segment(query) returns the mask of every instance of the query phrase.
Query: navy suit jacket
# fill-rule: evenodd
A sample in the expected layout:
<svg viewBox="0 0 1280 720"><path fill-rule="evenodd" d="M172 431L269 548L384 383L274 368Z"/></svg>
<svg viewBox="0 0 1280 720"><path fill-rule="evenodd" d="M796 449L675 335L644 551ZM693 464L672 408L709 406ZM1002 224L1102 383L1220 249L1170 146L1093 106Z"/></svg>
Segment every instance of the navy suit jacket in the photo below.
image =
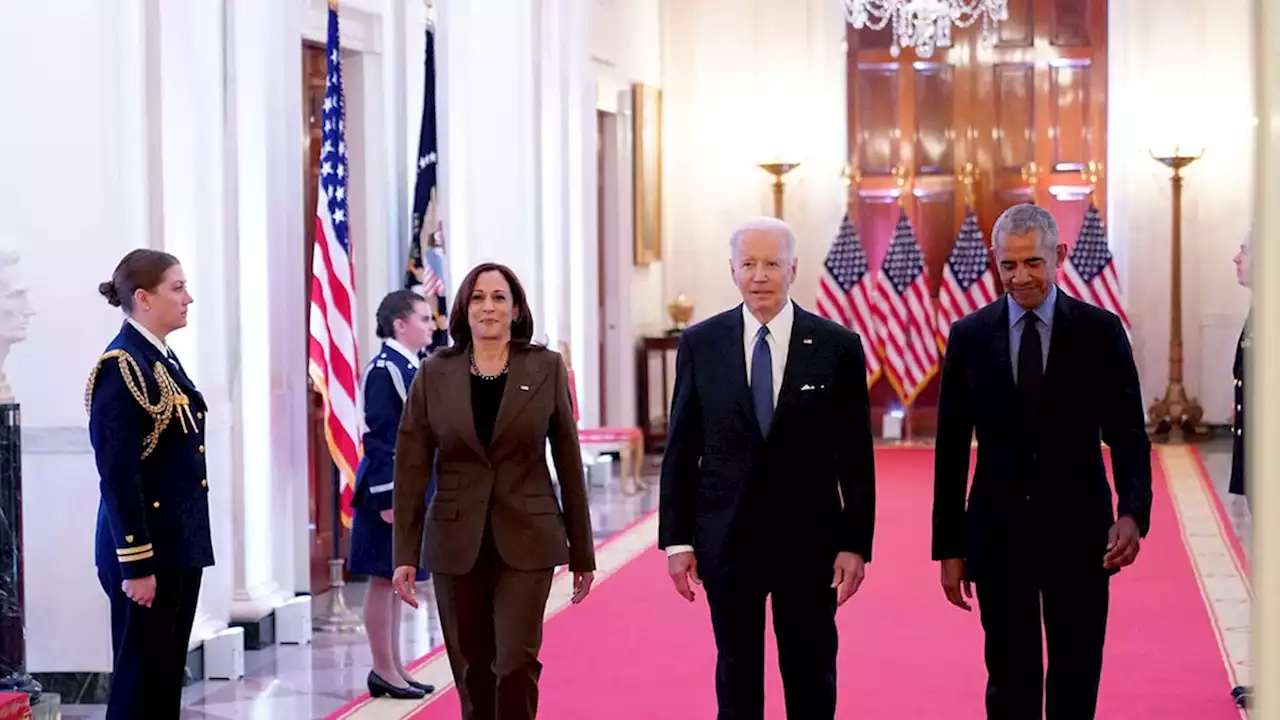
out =
<svg viewBox="0 0 1280 720"><path fill-rule="evenodd" d="M941 377L935 468L932 553L935 560L964 558L969 579L975 581L996 571L1022 572L1033 564L1052 562L1078 569L1095 568L1101 572L1109 530L1116 513L1133 517L1144 537L1149 527L1152 500L1151 447L1145 430L1139 383L1130 343L1117 316L1058 291L1038 414L1032 418L1016 390L1010 349L1009 300L1004 296L952 325ZM1118 506L1115 511L1100 444L1109 445ZM978 462L969 488L971 441L976 432Z"/></svg>
<svg viewBox="0 0 1280 720"><path fill-rule="evenodd" d="M90 438L100 479L101 498L96 535L96 563L100 572L129 579L150 576L158 570L183 570L207 567L214 563L209 520L205 448L206 403L175 357L170 359L127 321L93 368L86 391Z"/></svg>
<svg viewBox="0 0 1280 720"><path fill-rule="evenodd" d="M398 429L408 388L412 385L419 366L391 347L384 343L380 352L366 367L363 382L363 407L366 430L363 435L363 455L357 472L356 487L353 504L382 511L393 509L394 460Z"/></svg>
<svg viewBox="0 0 1280 720"><path fill-rule="evenodd" d="M871 561L875 513L875 478L865 361L858 334L797 307L775 414L767 438L761 435L747 381L742 310L740 306L685 329L678 344L676 379L661 478L659 546L693 545L701 576L709 579L759 571L777 553L785 553L788 562L829 574L837 551L851 551Z"/></svg>

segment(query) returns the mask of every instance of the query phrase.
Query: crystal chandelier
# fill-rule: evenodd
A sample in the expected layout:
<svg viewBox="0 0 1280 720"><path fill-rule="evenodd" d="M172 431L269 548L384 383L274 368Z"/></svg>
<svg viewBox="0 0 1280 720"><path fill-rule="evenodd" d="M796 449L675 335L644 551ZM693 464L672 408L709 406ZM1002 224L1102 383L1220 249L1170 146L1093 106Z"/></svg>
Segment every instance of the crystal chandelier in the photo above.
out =
<svg viewBox="0 0 1280 720"><path fill-rule="evenodd" d="M952 26L969 27L981 16L982 20L981 40L985 45L990 43L991 25L1008 19L1008 0L843 0L847 21L858 29L869 28L874 31L881 30L892 21L890 53L896 59L902 47L913 47L920 58L931 57L936 47L950 47Z"/></svg>

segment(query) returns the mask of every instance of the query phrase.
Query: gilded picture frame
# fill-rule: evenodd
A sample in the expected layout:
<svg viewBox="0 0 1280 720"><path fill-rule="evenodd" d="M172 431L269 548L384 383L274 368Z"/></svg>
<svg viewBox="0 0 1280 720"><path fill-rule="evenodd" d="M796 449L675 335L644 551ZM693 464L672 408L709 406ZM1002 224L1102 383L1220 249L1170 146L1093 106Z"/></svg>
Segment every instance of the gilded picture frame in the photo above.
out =
<svg viewBox="0 0 1280 720"><path fill-rule="evenodd" d="M643 266L662 259L662 135L661 131L662 109L662 89L638 83L632 85L633 201L634 252L636 265Z"/></svg>

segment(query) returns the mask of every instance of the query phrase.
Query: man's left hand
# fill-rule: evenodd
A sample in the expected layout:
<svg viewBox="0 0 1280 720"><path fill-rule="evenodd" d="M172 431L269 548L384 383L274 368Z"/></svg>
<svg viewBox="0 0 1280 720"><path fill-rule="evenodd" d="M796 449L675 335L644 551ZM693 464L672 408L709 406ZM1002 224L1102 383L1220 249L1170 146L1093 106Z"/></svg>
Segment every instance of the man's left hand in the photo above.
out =
<svg viewBox="0 0 1280 720"><path fill-rule="evenodd" d="M1116 570L1131 565L1136 558L1140 548L1139 530L1135 520L1129 516L1121 516L1110 529L1108 541L1107 552L1104 558L1104 568L1108 570Z"/></svg>
<svg viewBox="0 0 1280 720"><path fill-rule="evenodd" d="M834 574L832 588L837 589L837 606L841 606L857 592L865 576L864 559L857 554L850 552L838 552L834 562Z"/></svg>

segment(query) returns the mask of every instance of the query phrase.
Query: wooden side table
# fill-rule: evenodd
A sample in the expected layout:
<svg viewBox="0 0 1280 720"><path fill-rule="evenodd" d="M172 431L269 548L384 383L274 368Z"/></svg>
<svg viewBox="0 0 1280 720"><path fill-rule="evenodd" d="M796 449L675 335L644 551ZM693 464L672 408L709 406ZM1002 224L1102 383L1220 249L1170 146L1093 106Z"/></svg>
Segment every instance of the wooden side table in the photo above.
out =
<svg viewBox="0 0 1280 720"><path fill-rule="evenodd" d="M674 377L669 370L668 357L676 352L680 335L676 334L643 338L638 349L637 365L638 393L638 426L642 429L646 454L664 449L665 444L671 395L673 391ZM653 407L652 396L653 380L661 378L660 400L657 407ZM650 360L656 356L659 362L660 370L655 377L651 375Z"/></svg>

